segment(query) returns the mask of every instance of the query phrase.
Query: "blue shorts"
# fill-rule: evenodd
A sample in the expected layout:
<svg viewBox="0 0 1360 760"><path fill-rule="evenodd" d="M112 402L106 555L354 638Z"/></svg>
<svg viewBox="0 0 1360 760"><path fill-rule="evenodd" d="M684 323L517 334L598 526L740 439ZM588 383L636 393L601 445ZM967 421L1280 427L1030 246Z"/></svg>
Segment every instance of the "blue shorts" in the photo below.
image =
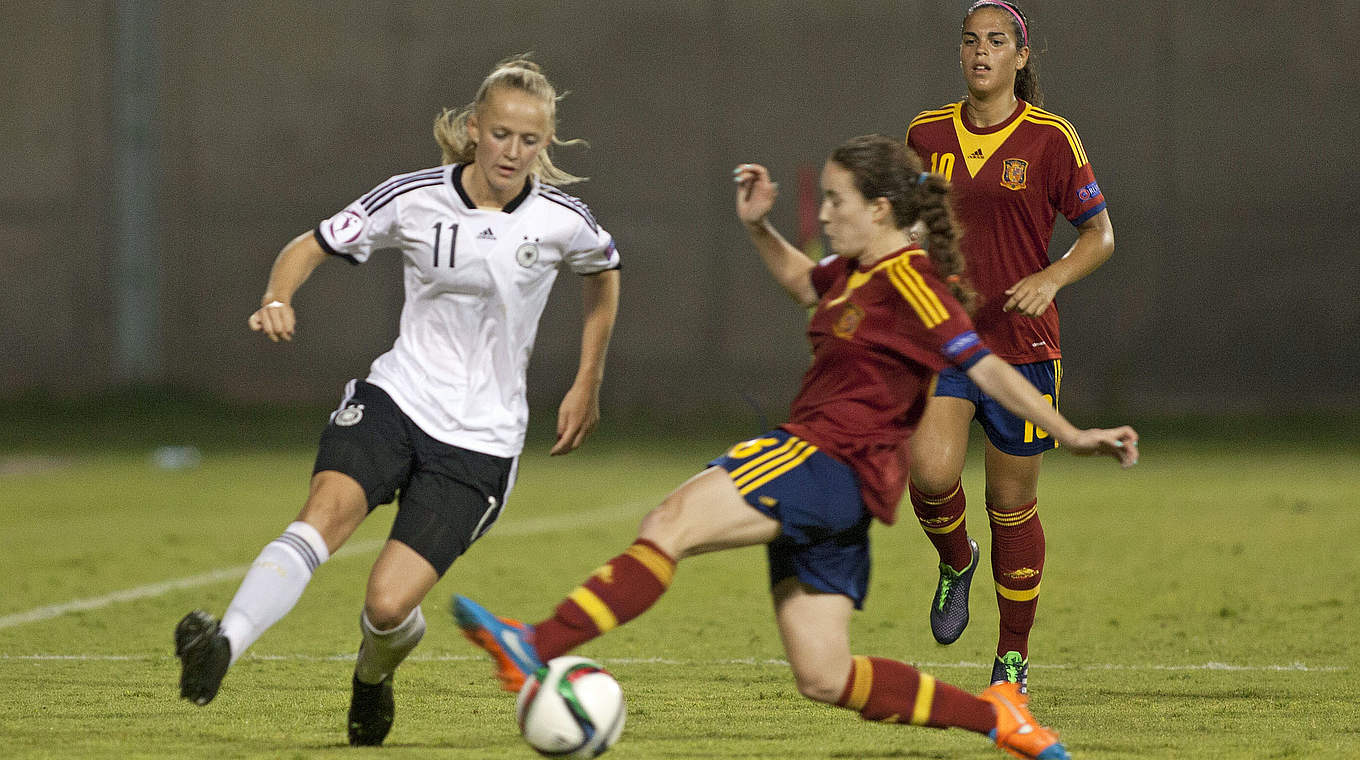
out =
<svg viewBox="0 0 1360 760"><path fill-rule="evenodd" d="M974 419L978 420L990 442L1002 452L1017 456L1031 456L1041 454L1057 447L1057 443L1047 432L1028 421L1016 416L981 391L963 371L952 367L938 373L934 395L960 398L972 402L976 408ZM1012 366L1029 380L1041 394L1057 408L1062 373L1061 360L1046 361Z"/></svg>
<svg viewBox="0 0 1360 760"><path fill-rule="evenodd" d="M771 588L787 577L796 576L800 581L820 591L845 595L860 609L867 592L870 564L868 529L872 518L860 496L858 480L850 467L818 450L807 442L782 430L776 430L735 445L724 455L708 463L727 470L747 504L781 523L781 535L767 546Z"/></svg>

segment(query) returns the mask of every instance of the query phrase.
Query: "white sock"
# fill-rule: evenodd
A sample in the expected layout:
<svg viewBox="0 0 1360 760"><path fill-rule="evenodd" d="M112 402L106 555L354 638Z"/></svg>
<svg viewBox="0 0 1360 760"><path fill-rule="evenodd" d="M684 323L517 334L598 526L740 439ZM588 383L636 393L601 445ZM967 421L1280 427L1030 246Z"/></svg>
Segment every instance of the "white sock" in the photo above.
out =
<svg viewBox="0 0 1360 760"><path fill-rule="evenodd" d="M417 645L426 631L426 622L418 605L401 624L387 631L378 631L368 619L365 613L361 612L360 625L363 638L356 662L355 675L359 681L369 684L379 683L393 672L396 668Z"/></svg>
<svg viewBox="0 0 1360 760"><path fill-rule="evenodd" d="M221 630L230 642L231 664L270 627L284 617L295 605L318 566L329 558L329 552L319 531L305 522L298 521L290 524L280 537L266 545L248 571L222 619Z"/></svg>

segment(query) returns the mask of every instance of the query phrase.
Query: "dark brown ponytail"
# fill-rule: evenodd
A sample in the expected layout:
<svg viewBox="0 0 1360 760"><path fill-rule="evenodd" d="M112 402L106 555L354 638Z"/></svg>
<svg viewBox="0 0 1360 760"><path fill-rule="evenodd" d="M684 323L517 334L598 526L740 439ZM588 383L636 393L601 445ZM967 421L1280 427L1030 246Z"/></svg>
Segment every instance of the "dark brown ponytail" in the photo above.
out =
<svg viewBox="0 0 1360 760"><path fill-rule="evenodd" d="M966 276L966 263L958 244L962 231L953 212L949 197L949 185L942 175L921 173L914 194L917 220L924 224L927 230L923 246L927 251L939 277L945 281L951 292L970 315L975 311L979 300Z"/></svg>

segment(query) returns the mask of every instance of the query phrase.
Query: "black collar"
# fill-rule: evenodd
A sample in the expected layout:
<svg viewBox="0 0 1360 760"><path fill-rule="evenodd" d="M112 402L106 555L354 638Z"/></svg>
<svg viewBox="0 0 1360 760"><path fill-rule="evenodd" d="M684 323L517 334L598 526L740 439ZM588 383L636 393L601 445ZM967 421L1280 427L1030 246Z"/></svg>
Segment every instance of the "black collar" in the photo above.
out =
<svg viewBox="0 0 1360 760"><path fill-rule="evenodd" d="M478 208L466 193L461 180L461 175L467 164L459 164L454 167L452 175L452 183L455 190L467 208L472 209ZM527 199L533 189L533 178L526 178L525 185L521 192L500 210L504 213L512 213Z"/></svg>

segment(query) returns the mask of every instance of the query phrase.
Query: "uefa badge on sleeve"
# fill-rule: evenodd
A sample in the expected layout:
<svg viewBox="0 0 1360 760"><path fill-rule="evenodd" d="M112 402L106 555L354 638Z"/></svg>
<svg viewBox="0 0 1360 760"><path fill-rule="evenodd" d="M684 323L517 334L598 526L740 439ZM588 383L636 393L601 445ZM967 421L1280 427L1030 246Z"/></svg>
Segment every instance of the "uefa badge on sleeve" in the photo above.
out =
<svg viewBox="0 0 1360 760"><path fill-rule="evenodd" d="M522 267L530 267L539 259L539 248L536 241L530 241L522 244L517 248L515 255L517 263Z"/></svg>
<svg viewBox="0 0 1360 760"><path fill-rule="evenodd" d="M351 243L358 239L363 230L364 220L359 214L352 210L346 209L330 220L330 231L333 238L338 242L344 244Z"/></svg>

